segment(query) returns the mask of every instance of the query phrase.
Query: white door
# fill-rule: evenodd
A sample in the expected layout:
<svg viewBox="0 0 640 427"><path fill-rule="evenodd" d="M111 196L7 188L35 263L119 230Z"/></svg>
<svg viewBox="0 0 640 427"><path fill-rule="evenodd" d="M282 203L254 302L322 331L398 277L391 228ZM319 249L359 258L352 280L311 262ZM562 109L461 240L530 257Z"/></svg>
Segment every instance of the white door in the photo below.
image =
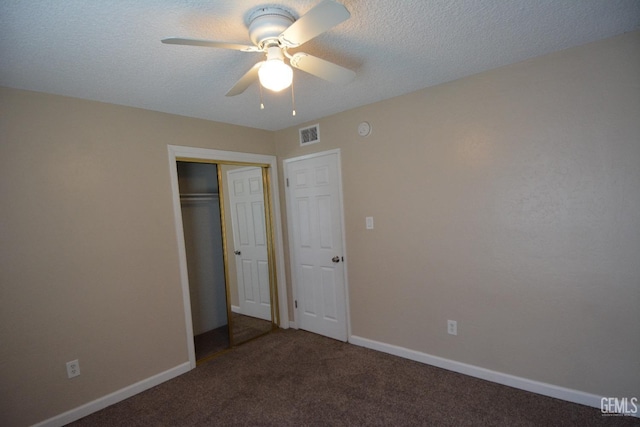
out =
<svg viewBox="0 0 640 427"><path fill-rule="evenodd" d="M232 221L234 247L236 264L239 303L242 314L267 320L271 320L271 315L268 256L266 235L262 170L259 166L228 171L227 178Z"/></svg>
<svg viewBox="0 0 640 427"><path fill-rule="evenodd" d="M287 182L287 199L289 222L291 231L292 271L296 288L297 321L299 328L343 341L347 340L346 294L342 226L342 207L339 151L338 150L285 160L285 169Z"/></svg>

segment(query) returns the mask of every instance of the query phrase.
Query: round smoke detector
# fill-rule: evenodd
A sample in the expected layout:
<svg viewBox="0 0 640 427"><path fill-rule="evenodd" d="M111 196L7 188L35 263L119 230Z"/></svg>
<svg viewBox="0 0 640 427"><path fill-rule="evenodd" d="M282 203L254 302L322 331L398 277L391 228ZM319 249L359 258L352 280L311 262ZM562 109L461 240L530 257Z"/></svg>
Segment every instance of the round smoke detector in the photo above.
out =
<svg viewBox="0 0 640 427"><path fill-rule="evenodd" d="M260 7L249 14L249 34L251 41L262 49L266 42L273 41L277 43L278 36L292 24L296 20L294 15L285 9L278 7Z"/></svg>
<svg viewBox="0 0 640 427"><path fill-rule="evenodd" d="M369 122L363 121L358 126L358 133L361 137L365 137L371 134L371 126Z"/></svg>

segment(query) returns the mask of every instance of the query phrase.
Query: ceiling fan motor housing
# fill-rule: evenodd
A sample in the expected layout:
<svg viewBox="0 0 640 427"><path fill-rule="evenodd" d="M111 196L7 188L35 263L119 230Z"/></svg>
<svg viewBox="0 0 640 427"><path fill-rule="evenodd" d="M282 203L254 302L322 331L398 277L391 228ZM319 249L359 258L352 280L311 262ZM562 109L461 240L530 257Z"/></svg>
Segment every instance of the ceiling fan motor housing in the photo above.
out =
<svg viewBox="0 0 640 427"><path fill-rule="evenodd" d="M251 41L260 48L269 47L269 45L277 45L279 35L295 22L295 18L293 14L286 10L279 7L261 7L252 12L249 18L249 33Z"/></svg>

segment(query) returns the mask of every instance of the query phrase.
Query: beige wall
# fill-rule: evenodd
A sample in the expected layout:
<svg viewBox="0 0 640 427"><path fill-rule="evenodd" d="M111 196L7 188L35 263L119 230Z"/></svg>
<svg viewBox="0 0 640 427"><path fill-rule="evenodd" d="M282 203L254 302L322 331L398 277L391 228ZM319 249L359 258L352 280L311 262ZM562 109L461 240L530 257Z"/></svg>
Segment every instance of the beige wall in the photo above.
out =
<svg viewBox="0 0 640 427"><path fill-rule="evenodd" d="M640 77L640 33L636 32L506 67L353 110L320 120L321 143L302 148L298 145L298 127L275 133L279 160L313 152L341 148L349 289L352 334L509 374L605 396L640 396ZM374 132L365 139L356 134L359 121L370 121ZM458 336L446 335L447 319L458 320ZM374 216L375 230L365 230L365 216Z"/></svg>
<svg viewBox="0 0 640 427"><path fill-rule="evenodd" d="M168 144L275 155L272 133L264 131L135 109L50 95L0 88L0 297L0 425L27 425L50 418L188 361L184 311L180 283L167 150ZM65 362L78 358L82 375L69 381L66 376Z"/></svg>

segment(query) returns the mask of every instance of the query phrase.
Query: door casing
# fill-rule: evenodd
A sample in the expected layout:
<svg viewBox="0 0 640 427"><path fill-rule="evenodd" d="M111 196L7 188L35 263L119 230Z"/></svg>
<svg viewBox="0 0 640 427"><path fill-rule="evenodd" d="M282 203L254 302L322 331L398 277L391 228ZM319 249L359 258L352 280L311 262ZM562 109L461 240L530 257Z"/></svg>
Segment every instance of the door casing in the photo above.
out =
<svg viewBox="0 0 640 427"><path fill-rule="evenodd" d="M281 218L279 204L279 193L277 183L277 161L275 156L236 152L180 146L168 145L168 156L173 200L174 218L178 250L180 277L185 317L187 345L190 368L195 368L196 362L190 301L188 275L180 201L177 170L177 160L208 162L212 163L221 162L269 166L271 172L270 189L270 202L273 216L272 220L274 249L275 255L274 266L276 270L279 317L279 327L287 329L289 325L287 288L284 270L284 259Z"/></svg>

